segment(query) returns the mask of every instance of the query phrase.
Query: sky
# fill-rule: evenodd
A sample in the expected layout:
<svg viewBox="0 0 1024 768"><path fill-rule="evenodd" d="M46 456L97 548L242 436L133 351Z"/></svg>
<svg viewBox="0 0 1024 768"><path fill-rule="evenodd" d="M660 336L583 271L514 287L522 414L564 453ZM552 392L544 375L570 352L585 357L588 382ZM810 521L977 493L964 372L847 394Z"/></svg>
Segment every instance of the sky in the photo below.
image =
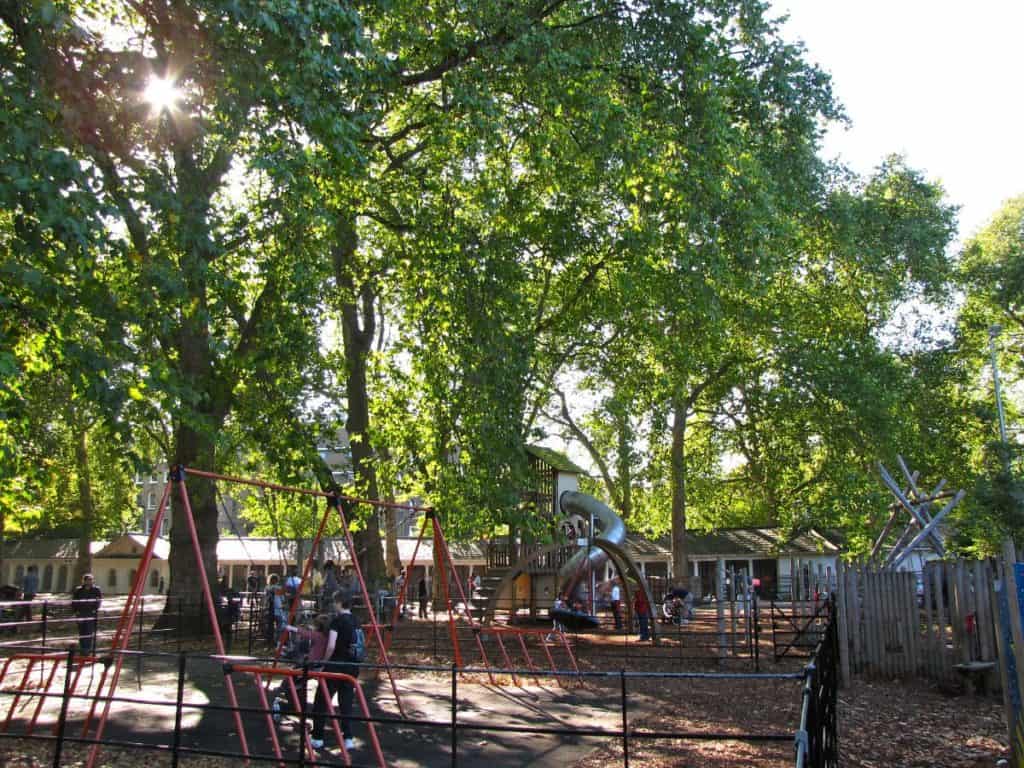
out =
<svg viewBox="0 0 1024 768"><path fill-rule="evenodd" d="M810 60L832 74L834 92L853 124L849 129L835 128L828 133L824 148L826 156L839 156L855 171L868 174L887 154L900 153L929 178L943 183L950 200L960 206L960 240L965 240L983 226L1005 199L1024 194L1024 100L1022 90L1024 67L1020 35L1024 27L1024 3L1020 0L930 0L773 0L773 12L791 16L782 31L786 38L805 42Z"/></svg>

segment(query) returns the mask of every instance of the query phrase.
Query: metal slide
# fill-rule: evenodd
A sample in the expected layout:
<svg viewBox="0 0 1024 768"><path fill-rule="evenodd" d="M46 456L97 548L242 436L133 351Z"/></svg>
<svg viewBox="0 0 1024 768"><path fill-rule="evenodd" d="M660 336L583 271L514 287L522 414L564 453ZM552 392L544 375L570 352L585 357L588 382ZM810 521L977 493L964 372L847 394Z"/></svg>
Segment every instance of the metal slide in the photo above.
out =
<svg viewBox="0 0 1024 768"><path fill-rule="evenodd" d="M562 492L559 502L562 510L566 515L576 514L587 520L593 519L599 529L599 533L595 531L594 536L621 548L625 544L626 528L621 518L608 506L594 497L575 491ZM574 597L584 580L588 580L591 572L600 573L609 556L604 550L594 545L588 549L584 548L577 552L559 571L559 593Z"/></svg>

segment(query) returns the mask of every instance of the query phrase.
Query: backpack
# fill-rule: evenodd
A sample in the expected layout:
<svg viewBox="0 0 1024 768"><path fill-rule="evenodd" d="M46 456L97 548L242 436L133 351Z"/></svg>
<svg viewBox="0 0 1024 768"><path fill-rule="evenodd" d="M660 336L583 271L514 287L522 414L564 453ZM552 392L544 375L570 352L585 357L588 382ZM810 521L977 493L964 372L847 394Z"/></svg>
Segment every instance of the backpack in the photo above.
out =
<svg viewBox="0 0 1024 768"><path fill-rule="evenodd" d="M361 627L357 626L353 628L352 640L349 649L349 661L356 663L361 663L365 661L366 657L365 634Z"/></svg>

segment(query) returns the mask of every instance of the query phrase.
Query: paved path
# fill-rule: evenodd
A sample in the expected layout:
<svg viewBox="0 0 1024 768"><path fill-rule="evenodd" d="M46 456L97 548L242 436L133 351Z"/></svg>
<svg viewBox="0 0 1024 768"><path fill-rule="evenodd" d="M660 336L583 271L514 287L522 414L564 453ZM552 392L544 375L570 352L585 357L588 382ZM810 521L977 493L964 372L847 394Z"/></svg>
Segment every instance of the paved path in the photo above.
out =
<svg viewBox="0 0 1024 768"><path fill-rule="evenodd" d="M458 719L460 726L489 725L553 728L597 728L615 730L621 727L620 699L594 687L561 689L556 685L493 686L460 679L458 686ZM408 722L377 724L376 728L388 765L403 768L451 765L451 729L416 726L428 720L448 724L451 718L451 679L444 675L416 674L398 681ZM461 727L458 732L458 765L471 768L553 768L571 765L602 742L602 737L489 732ZM166 702L173 706L115 702L105 738L158 744L171 744L175 712L173 705L176 677L172 659L147 659L141 691L138 687L134 669L126 665L118 696ZM182 746L238 752L239 744L231 712L223 710L184 709ZM196 704L227 704L220 668L210 662L191 668L185 701ZM397 718L397 708L386 678L366 682L365 688L373 716ZM243 716L251 752L273 754L264 716L253 713ZM357 750L352 754L354 765L374 765L365 726L356 724ZM296 718L286 718L277 731L285 749L295 757L299 742ZM258 698L251 677L234 675L241 707L259 707ZM79 735L89 701L77 699L70 708L68 735ZM654 703L640 696L630 696L630 715L652 711ZM24 730L24 722L30 715L35 703L19 708L10 732ZM323 759L341 759L329 727ZM39 724L53 723L59 698L50 699ZM0 713L6 714L11 696L0 692ZM84 693L90 677L84 674L79 692ZM53 690L60 690L61 679L57 679ZM100 675L100 667L95 668L95 681ZM10 676L2 688L10 687Z"/></svg>

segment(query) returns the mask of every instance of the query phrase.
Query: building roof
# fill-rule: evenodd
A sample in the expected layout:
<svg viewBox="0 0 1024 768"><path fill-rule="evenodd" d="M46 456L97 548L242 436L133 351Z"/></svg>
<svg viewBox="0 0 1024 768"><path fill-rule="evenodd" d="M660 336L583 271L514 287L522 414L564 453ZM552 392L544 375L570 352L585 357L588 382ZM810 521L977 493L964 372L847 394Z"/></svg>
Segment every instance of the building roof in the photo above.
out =
<svg viewBox="0 0 1024 768"><path fill-rule="evenodd" d="M98 550L93 550L93 558L139 558L143 553L147 544L148 537L142 534L134 533L128 533L115 538ZM158 537L155 542L153 556L157 559L164 560L168 559L170 546L169 541L165 538Z"/></svg>
<svg viewBox="0 0 1024 768"><path fill-rule="evenodd" d="M10 540L5 543L4 555L5 559L62 559L75 560L78 555L78 540L73 538L51 538L49 539L30 539ZM90 548L92 554L95 554L107 545L107 541L93 541Z"/></svg>
<svg viewBox="0 0 1024 768"><path fill-rule="evenodd" d="M257 563L276 562L296 564L297 549L294 540L279 542L272 538L249 538L225 537L220 540L217 551L218 560L222 562L252 562ZM431 538L424 538L416 551L416 537L398 537L399 558L403 565L408 565L416 552L416 565L433 565L433 543ZM461 564L483 565L486 561L485 545L478 543L450 543L449 549L454 560ZM323 541L324 557L341 565L351 562L344 538L330 538ZM308 557L311 541L307 540L303 548L303 558Z"/></svg>
<svg viewBox="0 0 1024 768"><path fill-rule="evenodd" d="M539 460L544 462L556 470L561 472L585 475L589 473L570 460L566 455L553 449L542 446L529 445L524 448L528 454Z"/></svg>
<svg viewBox="0 0 1024 768"><path fill-rule="evenodd" d="M691 530L686 532L690 557L755 557L802 556L838 554L840 548L826 537L813 529L792 536L787 529L777 527L723 529L706 533ZM636 558L671 557L671 546L668 538L655 541L628 535L626 547Z"/></svg>
<svg viewBox="0 0 1024 768"><path fill-rule="evenodd" d="M702 558L764 558L837 554L840 548L824 535L813 529L791 536L787 529L775 527L723 529L709 533L686 531L690 557ZM246 537L224 536L218 541L217 560L224 563L296 564L298 548L294 540L280 540L270 537ZM7 542L5 558L35 560L58 559L74 560L77 556L77 539L26 539ZM146 546L147 536L131 532L109 541L94 541L91 550L94 558L139 558ZM669 539L652 540L633 535L627 537L626 548L634 558L646 560L671 558L671 547ZM397 542L402 565L409 565L415 550L417 567L433 565L433 540L425 536L417 548L416 537L399 537ZM461 565L485 565L487 560L486 542L449 542L449 549L454 560ZM340 564L350 563L344 538L324 539L324 557ZM162 560L168 559L170 546L167 538L157 538L153 557ZM311 540L306 540L302 548L303 558L308 557Z"/></svg>

